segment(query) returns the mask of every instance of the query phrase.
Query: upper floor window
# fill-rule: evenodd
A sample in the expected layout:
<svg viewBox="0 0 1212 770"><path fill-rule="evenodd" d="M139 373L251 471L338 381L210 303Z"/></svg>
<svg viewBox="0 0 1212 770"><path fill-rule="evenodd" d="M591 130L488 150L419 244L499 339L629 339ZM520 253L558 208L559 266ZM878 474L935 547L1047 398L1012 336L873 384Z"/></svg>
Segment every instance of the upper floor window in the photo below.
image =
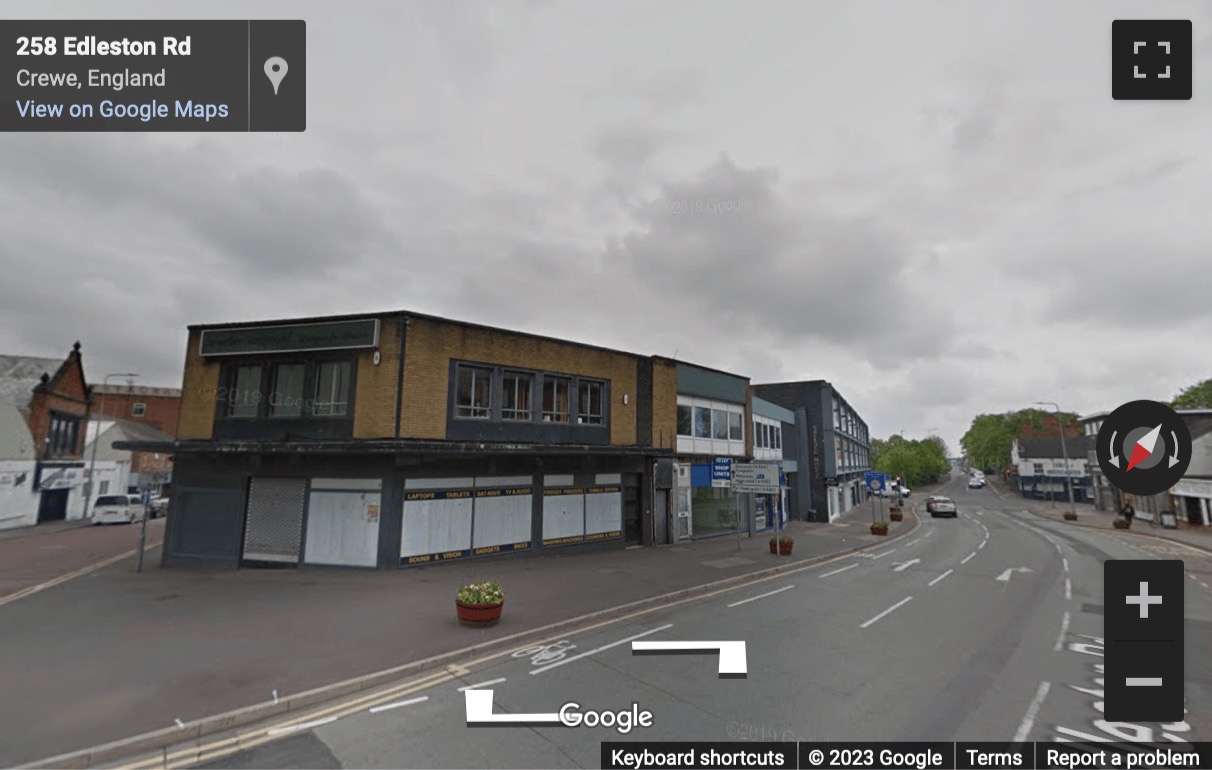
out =
<svg viewBox="0 0 1212 770"><path fill-rule="evenodd" d="M456 411L457 416L466 418L487 419L491 416L491 391L492 369L460 365L457 372Z"/></svg>
<svg viewBox="0 0 1212 770"><path fill-rule="evenodd" d="M729 428L729 439L733 441L744 441L743 430L743 415L738 412L728 412Z"/></svg>
<svg viewBox="0 0 1212 770"><path fill-rule="evenodd" d="M235 368L230 379L230 383L226 392L228 417L251 418L258 416L263 395L261 391L262 383L262 367L258 365L243 365Z"/></svg>
<svg viewBox="0 0 1212 770"><path fill-rule="evenodd" d="M677 407L677 435L687 437L693 437L693 406L680 404Z"/></svg>
<svg viewBox="0 0 1212 770"><path fill-rule="evenodd" d="M570 418L570 404L571 382L569 378L561 377L543 376L543 422L549 422L568 423Z"/></svg>
<svg viewBox="0 0 1212 770"><path fill-rule="evenodd" d="M306 364L300 363L280 364L274 367L272 388L269 399L269 416L274 417L300 417L304 414Z"/></svg>
<svg viewBox="0 0 1212 770"><path fill-rule="evenodd" d="M318 369L314 394L313 413L318 416L348 416L349 412L351 365L348 361L322 362Z"/></svg>
<svg viewBox="0 0 1212 770"><path fill-rule="evenodd" d="M704 407L694 406L694 417L695 421L694 428L694 438L701 438L710 439L712 435L711 428L711 409Z"/></svg>
<svg viewBox="0 0 1212 770"><path fill-rule="evenodd" d="M279 419L307 419L317 417L348 417L351 413L352 376L353 366L351 360L337 361L284 361L276 363L239 364L230 369L226 377L227 386L221 389L219 398L224 404L223 415L229 418L250 419L266 418Z"/></svg>
<svg viewBox="0 0 1212 770"><path fill-rule="evenodd" d="M132 406L132 416L139 417L145 416L146 412L146 403L134 403Z"/></svg>
<svg viewBox="0 0 1212 770"><path fill-rule="evenodd" d="M578 403L578 420L579 424L596 425L604 424L604 384L600 382L583 380L579 382Z"/></svg>
<svg viewBox="0 0 1212 770"><path fill-rule="evenodd" d="M1040 476L1044 475L1044 463L1034 463L1033 466L1034 475Z"/></svg>
<svg viewBox="0 0 1212 770"><path fill-rule="evenodd" d="M505 372L502 379L502 419L509 420L530 421L532 417L531 400L533 379L533 375L514 372Z"/></svg>
<svg viewBox="0 0 1212 770"><path fill-rule="evenodd" d="M781 450L782 449L781 434L781 426L775 426L772 428L773 434L773 448Z"/></svg>
<svg viewBox="0 0 1212 770"><path fill-rule="evenodd" d="M47 453L51 455L71 455L76 453L78 448L79 430L80 421L77 417L53 414L48 434Z"/></svg>

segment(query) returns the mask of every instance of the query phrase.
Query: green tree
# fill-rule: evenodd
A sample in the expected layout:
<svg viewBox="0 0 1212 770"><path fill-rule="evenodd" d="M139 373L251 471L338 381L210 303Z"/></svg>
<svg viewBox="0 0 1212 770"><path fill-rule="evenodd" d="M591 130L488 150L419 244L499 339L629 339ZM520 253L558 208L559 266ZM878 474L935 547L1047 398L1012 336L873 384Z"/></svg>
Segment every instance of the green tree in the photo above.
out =
<svg viewBox="0 0 1212 770"><path fill-rule="evenodd" d="M1185 389L1168 404L1175 409L1212 409L1212 378Z"/></svg>
<svg viewBox="0 0 1212 770"><path fill-rule="evenodd" d="M973 468L1000 469L1009 464L1013 440L1028 424L1037 432L1043 431L1049 424L1055 426L1055 412L1031 408L995 415L985 414L977 416L960 442ZM1061 425L1074 424L1079 418L1074 413L1061 413L1060 418Z"/></svg>
<svg viewBox="0 0 1212 770"><path fill-rule="evenodd" d="M946 458L945 446L940 440L930 439L910 441L898 436L893 436L886 442L877 440L879 447L878 453L873 452L873 469L901 478L903 482L910 487L933 482L943 473L949 471L950 465Z"/></svg>

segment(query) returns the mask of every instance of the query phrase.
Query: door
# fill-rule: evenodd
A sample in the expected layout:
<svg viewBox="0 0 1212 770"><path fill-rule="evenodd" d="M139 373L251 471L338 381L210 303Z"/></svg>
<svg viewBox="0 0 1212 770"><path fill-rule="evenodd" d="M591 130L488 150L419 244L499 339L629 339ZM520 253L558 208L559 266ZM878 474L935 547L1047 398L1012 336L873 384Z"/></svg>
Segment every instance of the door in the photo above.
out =
<svg viewBox="0 0 1212 770"><path fill-rule="evenodd" d="M640 511L640 491L638 474L623 474L623 504L624 534L625 542L629 545L642 545L642 531Z"/></svg>
<svg viewBox="0 0 1212 770"><path fill-rule="evenodd" d="M40 495L39 508L37 522L41 523L65 520L70 489L61 489L43 490Z"/></svg>
<svg viewBox="0 0 1212 770"><path fill-rule="evenodd" d="M656 490L654 504L655 543L660 544L669 544L669 490Z"/></svg>
<svg viewBox="0 0 1212 770"><path fill-rule="evenodd" d="M1199 525L1203 525L1202 507L1200 498L1190 497L1184 497L1188 522L1192 524Z"/></svg>
<svg viewBox="0 0 1212 770"><path fill-rule="evenodd" d="M244 562L268 563L284 565L297 565L300 557L307 479L297 478L253 477L250 481L245 523L244 549L242 558Z"/></svg>

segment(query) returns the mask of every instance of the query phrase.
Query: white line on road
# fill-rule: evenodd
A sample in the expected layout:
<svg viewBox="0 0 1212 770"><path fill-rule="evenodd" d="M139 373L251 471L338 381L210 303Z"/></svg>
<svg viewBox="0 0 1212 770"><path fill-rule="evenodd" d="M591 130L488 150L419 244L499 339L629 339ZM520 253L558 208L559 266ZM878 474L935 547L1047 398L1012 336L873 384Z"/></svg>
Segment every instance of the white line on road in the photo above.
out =
<svg viewBox="0 0 1212 770"><path fill-rule="evenodd" d="M762 594L729 604L726 606L730 608L734 607L753 601L764 598L794 588L794 585L790 585Z"/></svg>
<svg viewBox="0 0 1212 770"><path fill-rule="evenodd" d="M1036 717L1050 688L1050 682L1042 682L1034 698L1031 702L1024 718L1012 742L1019 743L1024 742L1028 737L1033 726Z"/></svg>
<svg viewBox="0 0 1212 770"><path fill-rule="evenodd" d="M976 553L977 552L972 552L966 557L961 561L961 565L966 563L970 560L975 557Z"/></svg>
<svg viewBox="0 0 1212 770"><path fill-rule="evenodd" d="M1062 619L1061 630L1055 645L1054 646L1054 651L1061 651L1063 648L1065 638L1066 638L1071 619L1070 612L1066 610L1063 614Z"/></svg>
<svg viewBox="0 0 1212 770"><path fill-rule="evenodd" d="M873 555L869 558L876 559L881 558L884 556L888 555L896 550L895 548L887 551L883 553Z"/></svg>
<svg viewBox="0 0 1212 770"><path fill-rule="evenodd" d="M978 546L978 550L984 548L988 541L988 537L986 537Z"/></svg>
<svg viewBox="0 0 1212 770"><path fill-rule="evenodd" d="M482 687L507 681L506 678L499 678L480 683L457 688L457 691L462 692L471 689Z"/></svg>
<svg viewBox="0 0 1212 770"><path fill-rule="evenodd" d="M657 628L611 643L572 657L561 660L544 667L531 670L530 675L536 675L555 668L595 654L602 651L627 643L640 638L666 630L672 627L672 624L667 624Z"/></svg>
<svg viewBox="0 0 1212 770"><path fill-rule="evenodd" d="M267 735L275 735L307 729L336 721L337 717L330 717L281 728L272 729L266 732Z"/></svg>
<svg viewBox="0 0 1212 770"><path fill-rule="evenodd" d="M423 702L428 700L428 696L421 696L419 697L377 706L369 709L369 713L376 713L400 707L411 705L418 703ZM503 679L493 681L504 681ZM468 688L460 688L462 690Z"/></svg>
<svg viewBox="0 0 1212 770"><path fill-rule="evenodd" d="M904 544L906 547L914 544L918 542L923 538L919 537Z"/></svg>
<svg viewBox="0 0 1212 770"><path fill-rule="evenodd" d="M1067 600L1072 599L1072 586L1070 578L1066 578L1065 583L1065 597Z"/></svg>
<svg viewBox="0 0 1212 770"><path fill-rule="evenodd" d="M1063 566L1065 572L1069 572L1069 564L1067 558L1062 558L1062 562Z"/></svg>
<svg viewBox="0 0 1212 770"><path fill-rule="evenodd" d="M915 564L920 563L921 559L915 559L902 563L898 563L897 567L893 568L893 571L900 572Z"/></svg>
<svg viewBox="0 0 1212 770"><path fill-rule="evenodd" d="M861 624L860 628L866 628L873 624L908 602L913 598L911 596L906 598L862 624Z"/></svg>
<svg viewBox="0 0 1212 770"><path fill-rule="evenodd" d="M928 586L932 586L939 582L953 572L953 570L949 569L937 577L928 584Z"/></svg>
<svg viewBox="0 0 1212 770"><path fill-rule="evenodd" d="M851 564L851 565L820 575L821 578L825 578L848 570L858 566L857 564Z"/></svg>

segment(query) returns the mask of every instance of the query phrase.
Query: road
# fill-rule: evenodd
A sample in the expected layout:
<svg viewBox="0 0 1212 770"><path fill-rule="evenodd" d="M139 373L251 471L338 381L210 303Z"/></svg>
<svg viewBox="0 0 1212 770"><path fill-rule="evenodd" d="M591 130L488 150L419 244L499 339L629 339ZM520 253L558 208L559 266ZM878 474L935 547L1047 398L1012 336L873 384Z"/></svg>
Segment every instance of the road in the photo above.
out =
<svg viewBox="0 0 1212 770"><path fill-rule="evenodd" d="M917 532L889 546L695 601L668 606L547 641L546 648L496 654L398 686L393 691L240 731L242 751L219 735L206 742L216 750L171 761L168 766L220 768L322 768L599 767L601 741L942 740L1133 740L1188 741L1212 739L1212 660L1196 652L1212 648L1212 557L1190 548L1131 535L1069 526L1026 513L1020 502L966 487L957 476L945 490L960 506L957 520L922 517ZM1186 588L1187 721L1173 724L1114 724L1101 721L1102 561L1106 559L1184 558L1190 579ZM465 724L467 687L493 690L494 713L552 713L573 701L584 711L651 711L653 725L621 735L616 729L535 725L470 728ZM747 643L748 677L720 678L716 658L699 655L634 655L630 641L741 640Z"/></svg>

